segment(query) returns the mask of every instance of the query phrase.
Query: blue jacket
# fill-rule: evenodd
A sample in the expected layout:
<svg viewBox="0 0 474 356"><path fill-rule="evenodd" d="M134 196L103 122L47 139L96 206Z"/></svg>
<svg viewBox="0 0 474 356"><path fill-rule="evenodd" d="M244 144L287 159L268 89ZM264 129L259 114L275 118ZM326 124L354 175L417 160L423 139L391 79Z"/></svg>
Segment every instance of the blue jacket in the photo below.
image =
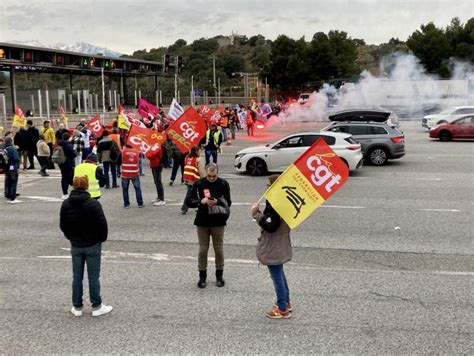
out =
<svg viewBox="0 0 474 356"><path fill-rule="evenodd" d="M17 169L18 169L20 162L20 157L19 157L17 149L11 144L5 144L4 149L6 153L7 151L8 161L7 163L8 165L7 169L9 169L9 166L14 165L16 170Z"/></svg>

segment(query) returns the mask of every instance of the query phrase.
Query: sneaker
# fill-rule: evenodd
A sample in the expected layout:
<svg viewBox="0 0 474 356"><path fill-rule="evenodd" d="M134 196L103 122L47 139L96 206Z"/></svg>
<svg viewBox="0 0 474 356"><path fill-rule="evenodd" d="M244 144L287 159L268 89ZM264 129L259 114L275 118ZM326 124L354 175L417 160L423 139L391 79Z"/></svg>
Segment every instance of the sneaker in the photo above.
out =
<svg viewBox="0 0 474 356"><path fill-rule="evenodd" d="M292 307L291 302L288 302L287 307L287 312L288 310L291 314L293 310L292 311ZM276 302L274 306L275 308L278 307L278 305Z"/></svg>
<svg viewBox="0 0 474 356"><path fill-rule="evenodd" d="M187 213L187 211L185 210L181 210L181 214L184 215L188 214Z"/></svg>
<svg viewBox="0 0 474 356"><path fill-rule="evenodd" d="M126 209L130 209L132 207L129 205L124 205L125 210Z"/></svg>
<svg viewBox="0 0 474 356"><path fill-rule="evenodd" d="M68 198L68 195L66 194L64 195L63 196L62 194L61 199L64 200Z"/></svg>
<svg viewBox="0 0 474 356"><path fill-rule="evenodd" d="M8 203L12 204L16 204L21 203L23 202L17 199L13 199L15 200L9 200Z"/></svg>
<svg viewBox="0 0 474 356"><path fill-rule="evenodd" d="M144 208L145 206L143 203L142 205L138 205L138 208Z"/></svg>
<svg viewBox="0 0 474 356"><path fill-rule="evenodd" d="M287 310L283 312L277 307L275 307L271 310L266 312L266 317L273 319L287 319L291 318L291 313Z"/></svg>
<svg viewBox="0 0 474 356"><path fill-rule="evenodd" d="M110 189L110 186L105 186L105 189Z"/></svg>
<svg viewBox="0 0 474 356"><path fill-rule="evenodd" d="M77 309L74 307L72 307L71 312L75 317L79 317L82 316L83 312L82 313L82 309Z"/></svg>
<svg viewBox="0 0 474 356"><path fill-rule="evenodd" d="M119 188L120 186L116 184L117 185L113 185L112 188Z"/></svg>
<svg viewBox="0 0 474 356"><path fill-rule="evenodd" d="M46 177L51 176L47 173L42 173L41 175L42 177Z"/></svg>
<svg viewBox="0 0 474 356"><path fill-rule="evenodd" d="M155 202L154 201L153 206L161 206L166 204L166 202L161 200L159 200Z"/></svg>
<svg viewBox="0 0 474 356"><path fill-rule="evenodd" d="M104 304L103 304L97 309L92 311L92 316L95 317L103 315L110 313L113 309L113 307L112 306L108 306Z"/></svg>
<svg viewBox="0 0 474 356"><path fill-rule="evenodd" d="M169 186L172 186L174 182L172 181L170 181L169 184Z"/></svg>

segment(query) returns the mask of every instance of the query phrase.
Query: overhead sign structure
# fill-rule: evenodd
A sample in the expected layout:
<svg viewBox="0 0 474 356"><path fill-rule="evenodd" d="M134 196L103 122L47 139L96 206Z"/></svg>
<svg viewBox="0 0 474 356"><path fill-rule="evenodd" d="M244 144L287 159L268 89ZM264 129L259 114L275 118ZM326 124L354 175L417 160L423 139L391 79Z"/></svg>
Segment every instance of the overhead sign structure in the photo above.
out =
<svg viewBox="0 0 474 356"><path fill-rule="evenodd" d="M348 181L349 171L346 165L332 150L321 137L279 176L279 177L264 194L264 196L292 230L310 216L313 211L326 201Z"/></svg>

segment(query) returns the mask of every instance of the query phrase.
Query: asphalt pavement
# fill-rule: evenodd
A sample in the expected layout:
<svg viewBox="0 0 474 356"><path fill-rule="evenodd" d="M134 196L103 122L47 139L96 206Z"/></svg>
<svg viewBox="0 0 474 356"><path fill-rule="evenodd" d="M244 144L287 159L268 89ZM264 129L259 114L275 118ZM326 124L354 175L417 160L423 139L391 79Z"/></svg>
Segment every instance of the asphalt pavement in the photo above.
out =
<svg viewBox="0 0 474 356"><path fill-rule="evenodd" d="M256 137L249 139L242 130L231 146L225 146L219 158L220 175L230 182L233 205L225 236L225 288L216 288L211 247L208 288L197 289L197 236L193 225L194 211L182 216L179 209L186 190L178 178L173 186L167 185L171 170L163 171L166 205L155 207L150 204L156 194L149 168L141 181L146 207L138 210L130 187L132 209L123 209L121 189L104 190L101 201L109 223L109 239L103 246L101 283L104 302L114 306L111 314L92 319L85 283L85 314L77 319L70 314L72 273L68 242L59 231L59 214L61 193L59 171L50 171L51 177L40 177L36 171L21 172L19 192L23 204L11 205L0 201L0 354L100 353L212 353L279 354L336 353L363 354L473 354L474 333L473 276L474 141L442 142L431 140L418 121L401 121L406 138L406 156L383 167L366 166L351 175L348 183L292 232L293 260L285 266L294 310L290 320L268 320L263 313L276 301L267 268L257 263L254 246L260 231L248 212L250 204L260 198L266 187L266 177L253 177L233 171L233 158L238 150L252 145L268 143L288 133L320 127L322 124L300 123L258 131Z"/></svg>

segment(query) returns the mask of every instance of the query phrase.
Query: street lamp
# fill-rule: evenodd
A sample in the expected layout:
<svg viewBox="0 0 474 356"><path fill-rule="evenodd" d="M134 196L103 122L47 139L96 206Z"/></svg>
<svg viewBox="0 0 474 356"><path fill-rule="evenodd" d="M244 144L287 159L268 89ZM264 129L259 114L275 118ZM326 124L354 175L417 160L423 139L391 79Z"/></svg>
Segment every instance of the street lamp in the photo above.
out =
<svg viewBox="0 0 474 356"><path fill-rule="evenodd" d="M238 75L239 75L244 78L244 89L245 105L248 106L249 102L249 76L254 76L258 75L258 73L238 72L233 72L232 74L233 76Z"/></svg>

